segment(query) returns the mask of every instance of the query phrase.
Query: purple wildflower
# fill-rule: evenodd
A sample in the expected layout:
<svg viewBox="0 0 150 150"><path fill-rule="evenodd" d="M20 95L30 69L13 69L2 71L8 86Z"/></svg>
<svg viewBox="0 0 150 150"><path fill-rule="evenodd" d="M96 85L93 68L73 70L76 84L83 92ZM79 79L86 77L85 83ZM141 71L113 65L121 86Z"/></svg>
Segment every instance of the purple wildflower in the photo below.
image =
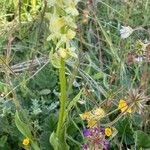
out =
<svg viewBox="0 0 150 150"><path fill-rule="evenodd" d="M103 133L104 134L105 129L101 127L99 128L99 132Z"/></svg>
<svg viewBox="0 0 150 150"><path fill-rule="evenodd" d="M106 150L108 150L109 146L109 141L105 139L103 143L103 148Z"/></svg>
<svg viewBox="0 0 150 150"><path fill-rule="evenodd" d="M105 129L101 127L100 128L96 127L94 127L94 134L100 134L98 133L103 134L104 134Z"/></svg>
<svg viewBox="0 0 150 150"><path fill-rule="evenodd" d="M101 127L94 127L92 128L87 128L89 129L85 128L83 130L83 134L85 138L87 143L82 146L82 150L84 150L91 149L91 148L96 146L97 148L101 149L108 150L109 146L109 141L105 138L105 134L103 133L105 133L105 129Z"/></svg>
<svg viewBox="0 0 150 150"><path fill-rule="evenodd" d="M85 128L84 130L83 128L83 133L84 137L88 137L91 136L91 131L90 130Z"/></svg>
<svg viewBox="0 0 150 150"><path fill-rule="evenodd" d="M99 128L95 127L94 128L93 132L94 130L94 134L98 134L99 132Z"/></svg>
<svg viewBox="0 0 150 150"><path fill-rule="evenodd" d="M87 144L85 144L82 146L82 150L87 150L88 148Z"/></svg>

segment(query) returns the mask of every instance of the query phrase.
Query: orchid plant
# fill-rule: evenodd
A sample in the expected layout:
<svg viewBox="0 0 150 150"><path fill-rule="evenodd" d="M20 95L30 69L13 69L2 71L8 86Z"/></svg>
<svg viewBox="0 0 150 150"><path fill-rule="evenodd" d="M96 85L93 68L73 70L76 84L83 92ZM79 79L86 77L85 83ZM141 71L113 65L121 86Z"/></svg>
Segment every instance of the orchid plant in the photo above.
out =
<svg viewBox="0 0 150 150"><path fill-rule="evenodd" d="M50 1L49 2L49 6L51 10L51 12L48 17L50 18L50 22L49 27L50 34L47 39L47 40L52 42L54 45L50 52L50 60L54 67L58 68L59 70L60 91L60 108L58 121L56 133L54 131L51 135L50 138L50 142L53 146L55 150L62 149L64 150L69 149L65 141L65 127L64 125L66 116L65 111L66 111L67 97L67 87L66 80L65 67L65 63L68 59L73 58L77 58L77 56L75 52L75 47L72 46L71 42L74 38L76 34L75 28L76 30L77 26L75 22L75 17L78 16L78 11L76 8L78 1L74 0L52 0Z"/></svg>

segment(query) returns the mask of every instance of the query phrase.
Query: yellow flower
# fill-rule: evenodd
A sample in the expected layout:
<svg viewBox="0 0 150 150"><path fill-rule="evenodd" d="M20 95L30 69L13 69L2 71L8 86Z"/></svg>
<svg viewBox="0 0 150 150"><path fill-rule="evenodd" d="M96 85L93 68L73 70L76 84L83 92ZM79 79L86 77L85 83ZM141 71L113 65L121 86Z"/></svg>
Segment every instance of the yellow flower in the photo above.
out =
<svg viewBox="0 0 150 150"><path fill-rule="evenodd" d="M66 58L67 54L67 50L63 48L59 48L58 53L61 58Z"/></svg>
<svg viewBox="0 0 150 150"><path fill-rule="evenodd" d="M110 136L112 135L112 131L111 128L105 128L105 135L109 137Z"/></svg>
<svg viewBox="0 0 150 150"><path fill-rule="evenodd" d="M128 108L128 106L126 102L126 101L121 99L119 102L118 108L122 111L120 112L124 112L127 111L128 113L132 113L132 109L130 108Z"/></svg>
<svg viewBox="0 0 150 150"><path fill-rule="evenodd" d="M50 25L49 30L50 28L51 33L55 33L56 34L62 32L60 30L64 25L65 27L65 19L62 17L58 17L58 16L53 14L52 16L51 14L50 21Z"/></svg>
<svg viewBox="0 0 150 150"><path fill-rule="evenodd" d="M97 121L104 117L105 115L105 113L103 109L101 108L95 108L97 109L92 109L94 110L87 112L82 113L84 114L80 114L80 116L82 120L86 120L88 124L87 127L90 127L97 126Z"/></svg>
<svg viewBox="0 0 150 150"><path fill-rule="evenodd" d="M30 142L28 138L25 138L22 143L24 146L28 146Z"/></svg>
<svg viewBox="0 0 150 150"><path fill-rule="evenodd" d="M101 108L100 107L95 109L92 111L93 118L96 118L94 119L99 120L105 116L105 111Z"/></svg>
<svg viewBox="0 0 150 150"><path fill-rule="evenodd" d="M63 17L59 18L57 18L54 22L55 25L59 28L63 27L65 25L65 21Z"/></svg>
<svg viewBox="0 0 150 150"><path fill-rule="evenodd" d="M87 120L88 125L86 126L89 127L97 126L97 121L94 119L91 118Z"/></svg>
<svg viewBox="0 0 150 150"><path fill-rule="evenodd" d="M81 114L79 114L82 120L87 120L91 118L91 113L89 112L85 112Z"/></svg>
<svg viewBox="0 0 150 150"><path fill-rule="evenodd" d="M76 34L76 32L70 29L67 31L67 32L66 36L69 40L74 38Z"/></svg>

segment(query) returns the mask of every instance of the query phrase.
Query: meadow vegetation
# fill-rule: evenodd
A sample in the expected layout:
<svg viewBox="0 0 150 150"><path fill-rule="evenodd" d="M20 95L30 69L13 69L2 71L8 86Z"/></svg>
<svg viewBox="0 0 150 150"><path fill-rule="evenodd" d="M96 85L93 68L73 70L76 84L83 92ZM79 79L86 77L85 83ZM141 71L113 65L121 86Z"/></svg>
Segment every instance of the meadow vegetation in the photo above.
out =
<svg viewBox="0 0 150 150"><path fill-rule="evenodd" d="M0 0L0 150L79 150L146 150L150 149L150 65L150 0Z"/></svg>

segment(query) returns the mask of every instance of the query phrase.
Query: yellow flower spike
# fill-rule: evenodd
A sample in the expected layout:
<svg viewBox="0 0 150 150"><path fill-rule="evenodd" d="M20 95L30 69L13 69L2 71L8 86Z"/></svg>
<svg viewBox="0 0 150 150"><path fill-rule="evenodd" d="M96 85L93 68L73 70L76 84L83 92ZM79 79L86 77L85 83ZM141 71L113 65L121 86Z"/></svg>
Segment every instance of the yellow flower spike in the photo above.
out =
<svg viewBox="0 0 150 150"><path fill-rule="evenodd" d="M97 121L96 120L91 118L92 119L88 119L87 122L88 123L87 127L92 127L97 126Z"/></svg>
<svg viewBox="0 0 150 150"><path fill-rule="evenodd" d="M87 120L91 118L91 116L90 112L85 112L81 114L78 115L80 116L82 120Z"/></svg>
<svg viewBox="0 0 150 150"><path fill-rule="evenodd" d="M110 136L112 135L112 131L111 128L105 128L105 135L109 137Z"/></svg>
<svg viewBox="0 0 150 150"><path fill-rule="evenodd" d="M125 100L121 99L119 102L118 108L122 111L120 112L124 112L127 111L128 113L132 113L132 109L130 108L128 108L128 106Z"/></svg>
<svg viewBox="0 0 150 150"><path fill-rule="evenodd" d="M67 54L67 50L63 48L59 48L58 53L59 56L64 59L65 57L66 59Z"/></svg>
<svg viewBox="0 0 150 150"><path fill-rule="evenodd" d="M22 143L24 146L28 146L30 142L28 138L25 138Z"/></svg>
<svg viewBox="0 0 150 150"><path fill-rule="evenodd" d="M66 37L70 40L74 38L76 34L76 32L70 29L67 31Z"/></svg>

